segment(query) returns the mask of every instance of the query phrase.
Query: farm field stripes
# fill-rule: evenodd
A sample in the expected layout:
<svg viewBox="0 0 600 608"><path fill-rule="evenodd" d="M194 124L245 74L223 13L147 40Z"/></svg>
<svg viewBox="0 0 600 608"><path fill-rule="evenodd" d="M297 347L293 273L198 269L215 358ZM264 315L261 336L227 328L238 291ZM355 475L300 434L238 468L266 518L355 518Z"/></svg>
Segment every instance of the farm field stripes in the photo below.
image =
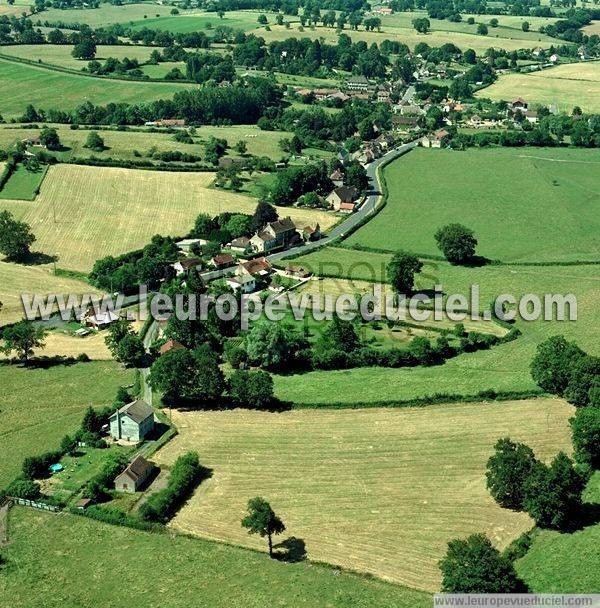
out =
<svg viewBox="0 0 600 608"><path fill-rule="evenodd" d="M476 97L487 98L495 101L504 100L512 100L519 96L525 97L529 102L544 105L555 104L560 111L570 113L575 106L579 106L584 112L600 112L600 63L596 62L583 63L561 65L541 71L527 74L502 74L495 83L477 92Z"/></svg>
<svg viewBox="0 0 600 608"><path fill-rule="evenodd" d="M110 255L115 255L141 247L155 234L182 236L189 232L197 215L202 212L214 215L224 211L253 214L257 200L240 195L208 188L214 177L214 173L185 173L90 167L70 165L59 165L50 168L36 200L30 203L22 217L29 224L37 238L36 246L46 254L59 256L58 266L72 270L89 271L97 259ZM320 222L322 228L327 228L337 220L330 213L294 208L279 208L281 217L289 215L300 224ZM0 200L0 210L4 203Z"/></svg>
<svg viewBox="0 0 600 608"><path fill-rule="evenodd" d="M589 161L600 161L599 150L526 148L502 148L490 150L473 149L458 153L454 151L418 149L384 169L389 192L388 204L379 214L349 238L346 243L390 250L402 248L422 254L441 255L434 238L436 230L446 224L458 221L473 229L479 242L477 254L504 261L539 262L600 260L600 172L590 170ZM567 160L572 162L560 163L554 160Z"/></svg>
<svg viewBox="0 0 600 608"><path fill-rule="evenodd" d="M98 106L112 102L136 103L172 97L177 91L197 86L189 84L155 83L149 82L121 81L76 75L2 59L0 59L0 113L5 117L16 117L22 114L28 104L32 104L37 108L46 109L69 110L86 101L91 101ZM55 95L56 91L61 91L60 95Z"/></svg>
<svg viewBox="0 0 600 608"><path fill-rule="evenodd" d="M433 590L439 587L440 575L437 565L449 539L485 531L499 548L532 526L527 515L500 509L489 496L484 483L485 464L497 439L507 435L531 445L539 457L547 459L561 449L570 450L568 420L574 409L559 399L480 404L466 404L397 409L295 411L279 414L246 411L173 413L180 434L155 456L160 464L172 464L178 455L188 450L198 450L202 462L214 471L170 524L174 529L264 550L264 540L249 536L239 523L249 497L266 496L287 526L285 535L304 539L309 557L365 572L415 588Z"/></svg>

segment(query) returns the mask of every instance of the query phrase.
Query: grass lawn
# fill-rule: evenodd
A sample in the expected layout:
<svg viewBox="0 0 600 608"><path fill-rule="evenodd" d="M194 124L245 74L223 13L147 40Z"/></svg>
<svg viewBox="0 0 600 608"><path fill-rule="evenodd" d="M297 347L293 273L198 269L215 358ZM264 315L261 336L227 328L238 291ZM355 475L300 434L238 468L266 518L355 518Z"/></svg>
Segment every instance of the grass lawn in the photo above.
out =
<svg viewBox="0 0 600 608"><path fill-rule="evenodd" d="M132 21L143 20L145 16L150 17L170 15L171 6L152 3L139 3L115 5L108 3L102 3L98 9L63 9L53 8L40 12L34 16L34 23L43 22L72 24L76 23L86 24L93 28L103 27L120 22L126 26Z"/></svg>
<svg viewBox="0 0 600 608"><path fill-rule="evenodd" d="M517 321L517 326L523 333L517 340L483 351L462 355L438 367L399 368L360 368L336 371L316 371L308 373L275 377L276 394L283 399L305 404L317 404L325 406L333 401L350 403L404 400L438 393L473 394L489 389L500 391L526 391L536 388L529 374L529 364L538 343L553 335L562 334L593 354L599 354L600 337L596 311L600 302L600 279L597 266L552 267L514 266L490 266L479 268L464 268L451 266L446 263L427 262L423 272L417 279L418 288L429 289L440 283L446 294L461 293L468 297L471 284L479 285L481 308L486 310L493 299L504 293L509 293L519 297L531 293L541 297L545 294L576 294L578 307L578 321ZM325 249L296 261L304 266L310 263L319 268L319 258L344 264L355 279L370 279L384 268L389 256L365 253L351 250ZM362 259L372 264L372 268L360 265Z"/></svg>
<svg viewBox="0 0 600 608"><path fill-rule="evenodd" d="M198 214L204 212L215 215L223 211L253 213L256 206L256 200L246 196L209 188L214 177L214 173L185 173L90 167L70 165L57 165L50 168L37 199L23 210L22 218L29 223L37 238L36 247L45 253L59 256L58 265L63 268L88 272L97 258L122 253L145 245L154 234L180 236L187 234ZM326 212L290 208L280 209L280 216L289 215L301 225L318 221L324 229L332 225L337 218ZM15 203L9 201L9 208L15 208ZM0 209L5 208L0 200Z"/></svg>
<svg viewBox="0 0 600 608"><path fill-rule="evenodd" d="M531 548L525 556L516 562L517 571L535 593L589 593L598 591L600 580L600 523L569 534L561 533L549 530L538 531ZM596 472L588 485L584 498L589 503L600 504L600 472Z"/></svg>
<svg viewBox="0 0 600 608"><path fill-rule="evenodd" d="M222 19L214 12L191 11L178 15L171 15L139 20L132 23L131 27L135 30L146 28L157 30L163 30L175 33L186 33L203 31L210 36L210 30L219 27L228 27L237 30L250 30L256 27L258 16L264 11L227 11Z"/></svg>
<svg viewBox="0 0 600 608"><path fill-rule="evenodd" d="M171 464L179 454L191 449L198 450L202 462L213 470L212 478L204 482L170 525L177 530L265 550L264 540L250 536L239 525L248 498L265 495L287 526L286 535L304 539L309 558L369 573L408 586L432 591L440 587L440 574L437 565L450 539L485 531L500 548L532 525L527 515L498 508L486 490L484 480L485 464L497 439L507 435L530 444L541 458L548 458L560 449L569 450L570 441L567 421L574 408L559 399L547 399L505 403L444 405L421 408L326 411L293 411L281 414L245 411L173 413L180 434L156 455L157 462Z"/></svg>
<svg viewBox="0 0 600 608"><path fill-rule="evenodd" d="M136 103L168 98L184 88L195 88L193 84L160 83L110 80L81 75L63 73L42 67L32 66L2 59L0 63L0 113L6 118L17 117L21 115L28 104L32 104L37 108L46 109L69 110L86 101L91 101L98 106L113 102ZM60 90L60 95L55 94Z"/></svg>
<svg viewBox="0 0 600 608"><path fill-rule="evenodd" d="M64 277L54 275L50 266L25 266L0 261L0 302L4 303L0 311L0 327L24 318L24 311L21 299L21 294L80 294L95 293L96 290L84 282Z"/></svg>
<svg viewBox="0 0 600 608"><path fill-rule="evenodd" d="M10 512L9 529L11 544L2 551L9 564L3 570L3 584L0 588L0 604L18 608L26 608L41 604L46 608L81 605L102 608L127 605L131 608L185 608L202 605L218 608L277 606L281 608L372 608L428 608L433 598L428 594L306 562L288 565L250 551L197 539L142 532L122 527L112 526L74 515L58 516L23 508L15 508Z"/></svg>
<svg viewBox="0 0 600 608"><path fill-rule="evenodd" d="M21 200L33 201L38 192L42 182L46 174L47 167L42 167L37 171L29 171L23 164L19 164L17 168L10 177L0 192L0 199Z"/></svg>
<svg viewBox="0 0 600 608"><path fill-rule="evenodd" d="M2 46L0 51L4 54L56 66L77 70L87 67L89 61L73 58L72 53L73 45L56 45L44 44L42 45L14 45ZM159 47L149 47L133 45L99 45L94 59L103 63L109 57L120 59L126 58L136 59L141 63L148 61L153 50L164 50Z"/></svg>
<svg viewBox="0 0 600 608"><path fill-rule="evenodd" d="M523 97L530 103L545 105L556 104L560 110L570 113L575 105L582 108L584 112L600 112L600 62L587 62L561 65L541 71L525 74L509 74L501 75L496 83L479 91L477 97L509 101L519 96Z"/></svg>
<svg viewBox="0 0 600 608"><path fill-rule="evenodd" d="M0 435L2 442L2 466L0 470L0 487L3 487L19 473L23 458L57 448L61 438L67 433L72 433L78 428L84 411L90 406L98 407L111 404L119 386L133 384L134 376L132 370L125 370L115 362L106 361L54 366L48 369L25 368L14 365L0 365L0 384L2 391L0 398Z"/></svg>
<svg viewBox="0 0 600 608"><path fill-rule="evenodd" d="M473 229L479 241L478 253L489 258L507 261L555 261L600 260L600 170L600 151L575 149L558 150L522 148L518 149L498 148L489 150L473 149L462 152L418 149L389 165L384 171L390 193L387 206L373 219L351 236L346 242L393 251L402 248L422 254L440 255L433 234L439 227L452 222L460 222Z"/></svg>

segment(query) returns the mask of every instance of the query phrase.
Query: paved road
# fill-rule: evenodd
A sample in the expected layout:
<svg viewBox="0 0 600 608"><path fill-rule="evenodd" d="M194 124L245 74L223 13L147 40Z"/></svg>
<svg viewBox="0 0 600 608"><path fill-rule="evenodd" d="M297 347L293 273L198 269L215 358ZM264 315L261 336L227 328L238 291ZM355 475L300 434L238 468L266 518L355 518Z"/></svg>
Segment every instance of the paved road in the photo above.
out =
<svg viewBox="0 0 600 608"><path fill-rule="evenodd" d="M373 194L369 195L358 211L350 215L343 221L332 228L327 236L317 241L307 243L304 245L287 250L271 254L267 258L270 262L278 261L290 255L302 255L310 251L324 246L339 238L343 237L360 223L369 215L373 213L379 204L382 195L380 190L381 186L379 179L378 169L384 164L404 154L418 145L418 141L414 141L392 150L383 156L371 163L367 168L367 174L371 182L371 190Z"/></svg>

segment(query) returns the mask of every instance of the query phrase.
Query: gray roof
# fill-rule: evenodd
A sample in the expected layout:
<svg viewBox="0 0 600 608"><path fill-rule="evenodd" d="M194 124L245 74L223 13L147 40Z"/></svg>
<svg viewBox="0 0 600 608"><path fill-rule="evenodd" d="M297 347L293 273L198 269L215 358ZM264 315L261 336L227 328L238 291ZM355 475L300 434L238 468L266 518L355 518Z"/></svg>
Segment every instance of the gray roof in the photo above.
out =
<svg viewBox="0 0 600 608"><path fill-rule="evenodd" d="M129 416L135 422L139 424L151 416L153 416L153 409L143 400L140 399L124 406L118 410L120 414ZM111 415L111 420L117 415L117 411Z"/></svg>
<svg viewBox="0 0 600 608"><path fill-rule="evenodd" d="M130 462L128 466L117 478L123 475L127 475L131 480L135 482L140 478L144 476L153 468L153 464L145 459L142 455L138 455Z"/></svg>

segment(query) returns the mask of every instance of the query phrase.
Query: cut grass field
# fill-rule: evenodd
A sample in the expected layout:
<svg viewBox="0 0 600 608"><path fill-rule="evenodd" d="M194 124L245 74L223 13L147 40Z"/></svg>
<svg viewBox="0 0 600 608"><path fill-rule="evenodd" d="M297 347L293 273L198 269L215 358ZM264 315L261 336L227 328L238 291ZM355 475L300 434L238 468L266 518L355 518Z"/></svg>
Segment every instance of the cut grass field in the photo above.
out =
<svg viewBox="0 0 600 608"><path fill-rule="evenodd" d="M50 168L42 185L40 194L33 203L22 203L18 215L29 224L37 238L36 247L48 255L59 255L58 265L63 268L87 272L98 258L122 253L144 246L154 234L182 236L189 232L197 215L202 212L214 215L226 211L252 214L256 207L256 199L208 187L214 179L214 173L185 173L90 167L70 165L57 165ZM300 225L318 222L326 229L337 220L330 213L296 208L278 208L282 217L289 215ZM8 200L10 210L14 211L20 207ZM4 201L0 201L0 210L4 208Z"/></svg>
<svg viewBox="0 0 600 608"><path fill-rule="evenodd" d="M38 192L46 173L47 167L42 167L37 171L31 171L26 169L24 165L20 164L10 177L0 192L0 199L21 200L33 201Z"/></svg>
<svg viewBox="0 0 600 608"><path fill-rule="evenodd" d="M90 406L98 407L111 404L119 386L132 384L135 376L131 370L125 370L115 362L105 361L54 366L46 369L23 368L15 365L0 365L0 384L2 391L0 398L0 439L2 443L2 466L0 470L0 488L10 482L20 471L22 462L25 457L57 448L62 437L78 429L84 412Z"/></svg>
<svg viewBox="0 0 600 608"><path fill-rule="evenodd" d="M487 266L479 268L455 267L443 262L426 262L423 273L416 278L420 289L430 289L439 283L446 294L464 294L469 300L470 286L474 284L479 286L481 309L488 309L490 302L501 294L509 293L518 298L526 294L534 294L542 298L544 294L574 294L577 299L577 321L533 321L517 320L516 325L523 333L516 340L487 350L462 355L436 367L401 368L360 368L336 371L316 371L308 373L275 377L276 394L282 399L301 404L328 406L331 402L354 403L372 403L420 398L437 393L473 395L485 390L506 391L530 391L537 388L529 373L529 365L538 344L552 335L563 334L591 353L599 355L600 335L596 312L600 303L600 277L597 266ZM352 272L354 278L370 280L382 272L390 256L347 250L327 248L305 257L294 263L311 264L319 271L319 258L329 265L336 261L345 265L348 273ZM372 263L373 271L361 263Z"/></svg>
<svg viewBox="0 0 600 608"><path fill-rule="evenodd" d="M79 71L87 66L90 61L73 58L72 53L73 45L56 45L45 44L41 45L12 45L2 46L0 50L4 54L50 65L67 68ZM102 62L111 57L118 59L122 59L126 57L130 59L136 59L141 63L148 61L153 50L163 51L160 47L151 47L132 45L98 45L95 60Z"/></svg>
<svg viewBox="0 0 600 608"><path fill-rule="evenodd" d="M94 292L94 288L81 281L54 275L50 266L25 266L0 261L0 301L4 305L0 310L0 326L15 322L22 319L25 315L21 300L21 294L72 294L80 295Z"/></svg>
<svg viewBox="0 0 600 608"><path fill-rule="evenodd" d="M584 112L592 113L600 111L600 62L587 62L561 65L540 71L526 74L509 74L501 75L495 83L479 91L475 96L496 101L503 100L509 101L519 96L523 97L531 104L549 105L554 104L562 111L570 113L575 106L581 107Z"/></svg>
<svg viewBox="0 0 600 608"><path fill-rule="evenodd" d="M239 524L249 497L265 496L288 527L282 539L292 535L305 541L308 557L367 573L415 588L432 591L439 588L441 576L437 565L450 539L485 531L499 548L532 526L528 515L498 508L485 488L485 464L498 437L508 436L530 444L540 458L547 459L561 449L569 451L568 420L574 409L560 399L547 399L502 403L445 405L420 408L325 411L293 411L281 414L245 411L173 413L173 419L180 434L155 456L159 463L171 464L183 451L198 450L202 463L212 469L212 477L204 482L170 525L177 530L265 550L265 540L250 536Z"/></svg>
<svg viewBox="0 0 600 608"><path fill-rule="evenodd" d="M427 150L419 148L389 165L384 172L389 191L388 204L381 212L347 240L350 245L356 244L393 251L402 248L422 254L441 255L434 238L437 229L451 222L460 222L473 230L479 242L477 254L493 259L522 262L600 260L600 170L600 150L564 149L498 148L489 150L471 149L461 152L445 150Z"/></svg>
<svg viewBox="0 0 600 608"><path fill-rule="evenodd" d="M0 587L0 604L17 608L29 608L36 605L52 608L77 605L110 608L114 606L180 608L199 605L215 608L263 608L268 605L283 608L373 608L428 608L432 601L431 595L306 562L288 565L246 550L198 539L146 533L122 527L112 526L74 515L59 516L18 507L11 510L9 522L10 545L2 550L8 563L3 569L3 583ZM157 557L162 575L157 575Z"/></svg>
<svg viewBox="0 0 600 608"><path fill-rule="evenodd" d="M134 151L146 156L154 148L158 151L181 151L203 157L205 152L203 144L210 136L226 139L230 147L227 153L232 156L239 156L233 147L240 140L246 143L248 153L258 156L266 156L277 159L284 155L278 143L283 137L291 137L291 133L276 131L261 131L256 125L208 126L196 127L193 144L183 144L175 141L173 133L161 133L132 128L126 131L108 130L98 130L107 147L102 151L96 151L83 147L90 131L86 129L73 130L64 125L51 124L57 131L64 150L53 153L63 161L75 157L90 157L132 160L139 158ZM14 143L23 139L38 136L41 129L21 128L11 125L0 125L0 148L6 149Z"/></svg>
<svg viewBox="0 0 600 608"><path fill-rule="evenodd" d="M187 84L120 81L66 73L16 62L11 60L0 59L0 113L6 118L19 117L28 105L32 104L37 108L46 109L69 110L86 101L91 101L98 106L112 102L136 103L168 98L184 88L193 88L197 85ZM55 94L60 90L60 95Z"/></svg>
<svg viewBox="0 0 600 608"><path fill-rule="evenodd" d="M246 31L256 28L258 17L264 11L238 11L227 11L222 19L214 12L192 11L176 15L171 15L151 18L135 21L129 25L135 30L146 28L168 31L174 33L186 33L204 31L209 35L211 29L218 27L226 27Z"/></svg>

